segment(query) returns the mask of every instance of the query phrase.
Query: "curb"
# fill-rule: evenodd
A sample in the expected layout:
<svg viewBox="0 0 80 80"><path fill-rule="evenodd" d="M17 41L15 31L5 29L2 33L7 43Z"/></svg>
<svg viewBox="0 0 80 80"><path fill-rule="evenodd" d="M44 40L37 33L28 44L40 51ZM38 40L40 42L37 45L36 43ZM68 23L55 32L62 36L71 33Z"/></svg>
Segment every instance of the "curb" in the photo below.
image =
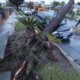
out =
<svg viewBox="0 0 80 80"><path fill-rule="evenodd" d="M78 71L80 72L80 65L78 64L77 63L74 59L67 54L64 50L55 43L51 43L58 48L63 56L66 58L73 67L74 68Z"/></svg>

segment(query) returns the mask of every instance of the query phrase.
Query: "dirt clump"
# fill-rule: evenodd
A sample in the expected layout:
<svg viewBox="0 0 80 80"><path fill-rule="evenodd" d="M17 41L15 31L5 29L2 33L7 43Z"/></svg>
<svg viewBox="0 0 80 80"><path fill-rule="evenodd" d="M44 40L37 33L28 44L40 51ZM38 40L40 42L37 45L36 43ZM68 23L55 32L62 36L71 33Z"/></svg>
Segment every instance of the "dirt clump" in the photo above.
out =
<svg viewBox="0 0 80 80"><path fill-rule="evenodd" d="M31 40L32 42L28 45L25 46L26 43L27 45L28 40L30 40L29 37L27 37L27 32L25 35L25 31L21 31L23 32L17 32L10 36L8 42L8 44L6 50L5 58L1 61L0 62L0 72L7 71L11 71L11 73L12 77L11 75L12 80L13 80L13 78L16 72L20 67L23 63L25 60L26 63L24 67L17 77L17 80L38 80L35 78L37 71L37 67L38 69L37 65L43 66L47 64L55 64L59 66L63 71L68 73L73 72L73 68L72 67L69 63L64 57L56 46L51 46L51 48L48 48L41 43L41 41L40 39L38 44L37 45L37 41L35 36L34 35L35 39ZM25 59L27 55L28 57L28 59L26 59L26 62Z"/></svg>

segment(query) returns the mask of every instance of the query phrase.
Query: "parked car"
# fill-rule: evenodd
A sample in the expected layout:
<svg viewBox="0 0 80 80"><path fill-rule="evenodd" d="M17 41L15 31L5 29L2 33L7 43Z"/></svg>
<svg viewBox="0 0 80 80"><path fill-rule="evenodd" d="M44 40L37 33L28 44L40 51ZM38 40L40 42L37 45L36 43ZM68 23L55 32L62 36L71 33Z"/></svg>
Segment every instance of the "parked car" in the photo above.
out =
<svg viewBox="0 0 80 80"><path fill-rule="evenodd" d="M35 9L31 9L32 15L37 15L37 13Z"/></svg>
<svg viewBox="0 0 80 80"><path fill-rule="evenodd" d="M54 32L52 32L52 36L53 35L58 38L62 40L67 39L69 39L70 38L72 34L72 30L70 25L68 25L66 20L62 20L59 24L57 28L56 28ZM53 19L56 17L56 14L52 13L54 12L46 11L41 11L43 12L39 12L36 16L36 18L41 25L42 26L38 26L39 29L42 30L45 28L46 28L46 26L50 23L46 21L48 20L47 19L51 21ZM46 19L46 17L47 17L47 18Z"/></svg>
<svg viewBox="0 0 80 80"><path fill-rule="evenodd" d="M24 8L23 11L24 14L27 15L32 15L32 13L30 9L28 8Z"/></svg>

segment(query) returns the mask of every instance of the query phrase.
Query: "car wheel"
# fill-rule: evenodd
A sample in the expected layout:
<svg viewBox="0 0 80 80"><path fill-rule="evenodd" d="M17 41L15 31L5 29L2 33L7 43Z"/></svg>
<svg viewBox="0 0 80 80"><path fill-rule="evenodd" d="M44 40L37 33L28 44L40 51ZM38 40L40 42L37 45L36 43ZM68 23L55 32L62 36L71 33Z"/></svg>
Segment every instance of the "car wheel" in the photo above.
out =
<svg viewBox="0 0 80 80"><path fill-rule="evenodd" d="M70 43L70 38L69 38L62 40L62 43L67 43L65 44Z"/></svg>

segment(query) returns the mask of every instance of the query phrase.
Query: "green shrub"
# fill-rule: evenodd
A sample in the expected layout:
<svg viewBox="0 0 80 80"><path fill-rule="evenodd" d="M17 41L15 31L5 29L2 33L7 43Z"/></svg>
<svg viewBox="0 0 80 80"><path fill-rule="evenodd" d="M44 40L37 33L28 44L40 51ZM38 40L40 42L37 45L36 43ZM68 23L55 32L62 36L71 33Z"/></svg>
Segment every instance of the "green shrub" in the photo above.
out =
<svg viewBox="0 0 80 80"><path fill-rule="evenodd" d="M25 15L20 11L16 11L16 15Z"/></svg>
<svg viewBox="0 0 80 80"><path fill-rule="evenodd" d="M49 41L52 42L61 43L61 40L57 38L48 32L45 32L45 34Z"/></svg>
<svg viewBox="0 0 80 80"><path fill-rule="evenodd" d="M38 71L38 73L41 75L42 79L43 80L80 80L80 73L75 70L74 69L73 74L64 72L56 65L57 66L53 65L47 65L43 67L41 67Z"/></svg>
<svg viewBox="0 0 80 80"><path fill-rule="evenodd" d="M0 10L3 10L2 6L1 8L0 6Z"/></svg>
<svg viewBox="0 0 80 80"><path fill-rule="evenodd" d="M16 32L21 31L22 31L26 29L26 26L20 22L16 22L15 25L15 31L18 31Z"/></svg>

